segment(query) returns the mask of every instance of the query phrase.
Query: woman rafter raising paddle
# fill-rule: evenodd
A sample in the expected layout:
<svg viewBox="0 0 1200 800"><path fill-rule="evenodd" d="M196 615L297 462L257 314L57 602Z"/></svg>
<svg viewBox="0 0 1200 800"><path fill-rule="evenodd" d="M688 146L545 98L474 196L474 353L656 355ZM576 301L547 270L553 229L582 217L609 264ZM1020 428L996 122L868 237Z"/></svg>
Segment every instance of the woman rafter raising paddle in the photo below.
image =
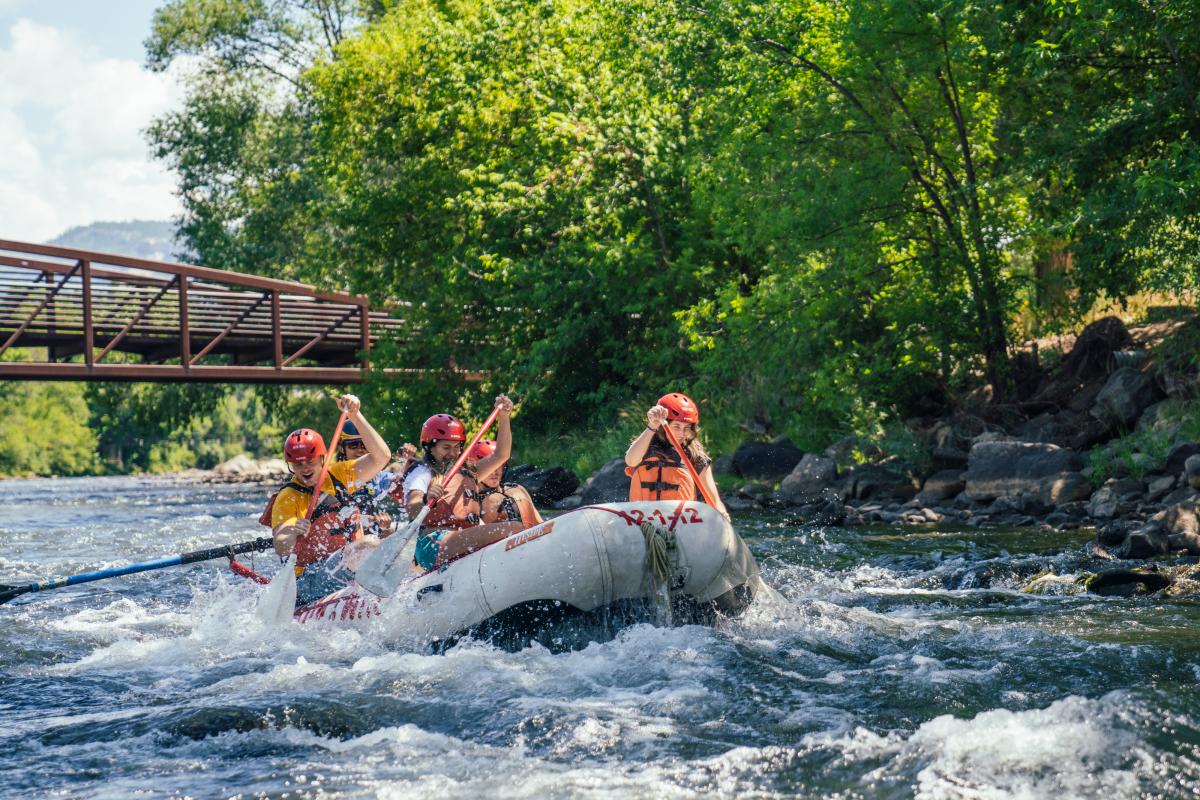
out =
<svg viewBox="0 0 1200 800"><path fill-rule="evenodd" d="M630 445L625 455L626 473L631 479L629 499L633 501L658 500L704 500L728 518L729 514L719 495L710 467L711 460L698 438L699 413L695 404L688 396L678 393L670 393L662 397L647 413L647 427Z"/></svg>
<svg viewBox="0 0 1200 800"><path fill-rule="evenodd" d="M337 400L346 422L352 423L360 434L366 450L365 455L331 464L324 440L314 429L302 428L289 434L284 443L284 455L293 476L273 497L267 508L276 551L282 558L295 552L297 567L297 602L302 604L321 597L347 584L352 577L350 552L342 552L350 543L362 539L361 514L352 497L353 493L386 466L390 458L390 451L385 442L363 416L359 399L353 395L344 395ZM313 497L319 480L321 489Z"/></svg>
<svg viewBox="0 0 1200 800"><path fill-rule="evenodd" d="M520 521L482 524L478 477L485 477L501 469L511 453L511 434L510 417L514 403L502 394L494 401L498 426L495 452L471 465L460 468L456 475L446 475L462 454L467 432L460 421L448 414L437 414L427 420L422 427L420 440L425 457L405 473L402 491L409 515L415 519L425 504L433 503L417 539L414 564L424 572L495 542L525 527Z"/></svg>

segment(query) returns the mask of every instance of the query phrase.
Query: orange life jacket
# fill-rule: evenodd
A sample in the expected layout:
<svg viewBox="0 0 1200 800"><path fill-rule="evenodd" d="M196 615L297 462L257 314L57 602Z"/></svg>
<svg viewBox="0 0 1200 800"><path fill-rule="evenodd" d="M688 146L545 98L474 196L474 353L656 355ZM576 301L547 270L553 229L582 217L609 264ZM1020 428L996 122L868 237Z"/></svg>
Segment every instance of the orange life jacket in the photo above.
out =
<svg viewBox="0 0 1200 800"><path fill-rule="evenodd" d="M450 482L446 493L442 498L430 511L422 526L429 528L447 528L462 529L476 526L482 523L480 499L477 482L469 471L462 469ZM423 462L416 462L407 469L399 483L402 484L407 475ZM441 480L436 474L431 480Z"/></svg>
<svg viewBox="0 0 1200 800"><path fill-rule="evenodd" d="M629 501L688 500L697 500L697 488L691 475L676 453L661 451L651 448L642 461L635 467L627 467L625 471L631 478Z"/></svg>
<svg viewBox="0 0 1200 800"><path fill-rule="evenodd" d="M334 495L323 495L314 511L308 533L297 539L293 547L297 567L303 568L330 556L361 535L361 511L352 499L347 487L333 475L329 475L335 490ZM271 496L259 522L271 528L272 509L279 492L289 487L303 494L312 495L313 489L290 480Z"/></svg>

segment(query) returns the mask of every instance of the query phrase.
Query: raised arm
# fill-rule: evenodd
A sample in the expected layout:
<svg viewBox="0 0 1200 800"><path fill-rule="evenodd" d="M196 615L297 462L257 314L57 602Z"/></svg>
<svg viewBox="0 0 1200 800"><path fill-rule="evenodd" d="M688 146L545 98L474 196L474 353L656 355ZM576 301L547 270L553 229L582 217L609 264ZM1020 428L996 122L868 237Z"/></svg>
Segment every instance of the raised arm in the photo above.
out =
<svg viewBox="0 0 1200 800"><path fill-rule="evenodd" d="M497 416L498 428L495 450L492 454L476 462L476 474L479 479L485 479L503 466L511 457L512 446L511 423L510 416L515 404L505 395L501 395L496 398L495 407L500 410Z"/></svg>
<svg viewBox="0 0 1200 800"><path fill-rule="evenodd" d="M367 453L354 461L355 480L361 483L369 480L381 471L390 461L391 453L384 440L361 413L361 401L354 395L342 395L338 400L338 406L348 412L347 419L354 424L361 434Z"/></svg>
<svg viewBox="0 0 1200 800"><path fill-rule="evenodd" d="M650 444L658 429L665 421L668 413L666 408L660 405L655 405L647 411L647 427L630 445L625 455L625 462L627 467L635 467L643 461Z"/></svg>

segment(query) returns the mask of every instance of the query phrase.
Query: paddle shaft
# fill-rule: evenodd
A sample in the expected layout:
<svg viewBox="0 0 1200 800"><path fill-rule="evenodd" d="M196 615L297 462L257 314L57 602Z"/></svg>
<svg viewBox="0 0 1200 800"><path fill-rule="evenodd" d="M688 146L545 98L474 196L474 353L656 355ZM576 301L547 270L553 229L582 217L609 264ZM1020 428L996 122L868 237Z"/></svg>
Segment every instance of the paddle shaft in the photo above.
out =
<svg viewBox="0 0 1200 800"><path fill-rule="evenodd" d="M399 581L391 576L397 565L400 553L414 534L418 532L436 501L430 498L422 507L413 520L402 530L385 539L363 563L356 574L356 579L362 587L381 597L390 596ZM442 479L443 489L462 467L470 452L491 426L498 415L500 408L495 408L476 434L464 448L453 466Z"/></svg>
<svg viewBox="0 0 1200 800"><path fill-rule="evenodd" d="M348 415L347 411L343 410L338 421L325 458L304 518L306 520L310 520L319 501L321 490L333 461L333 454L336 450L337 444Z"/></svg>
<svg viewBox="0 0 1200 800"><path fill-rule="evenodd" d="M698 474L686 452L668 423L664 421L661 426L670 442L680 456L682 461L702 495L706 503L714 508L718 507L716 503Z"/></svg>
<svg viewBox="0 0 1200 800"><path fill-rule="evenodd" d="M499 412L498 406L492 412L471 440L464 447L460 455L451 468L442 478L442 487L446 488L451 480L465 464L470 452L481 439L494 422ZM431 509L438 501L431 498L426 506ZM424 515L419 518L423 521Z"/></svg>
<svg viewBox="0 0 1200 800"><path fill-rule="evenodd" d="M204 550L185 553L166 558L66 577L49 579L21 586L0 586L0 604L27 593L43 591L141 572L215 559L230 558L242 553L266 551L273 548L273 541L269 538L261 537L251 541L211 548Z"/></svg>

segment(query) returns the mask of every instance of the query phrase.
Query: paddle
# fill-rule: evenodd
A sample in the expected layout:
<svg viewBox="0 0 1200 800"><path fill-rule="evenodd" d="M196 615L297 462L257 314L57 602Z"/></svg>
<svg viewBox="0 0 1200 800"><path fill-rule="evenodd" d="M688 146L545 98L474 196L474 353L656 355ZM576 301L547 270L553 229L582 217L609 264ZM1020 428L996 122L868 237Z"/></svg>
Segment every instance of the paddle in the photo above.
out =
<svg viewBox="0 0 1200 800"><path fill-rule="evenodd" d="M27 593L43 591L151 570L215 559L230 558L243 553L264 551L273 548L272 538L260 537L255 540L176 555L172 557L115 568L80 574L68 577L48 579L25 585L0 585L0 604Z"/></svg>
<svg viewBox="0 0 1200 800"><path fill-rule="evenodd" d="M385 538L363 562L355 574L355 580L361 586L379 597L389 597L407 572L407 565L400 560L400 554L406 544L419 529L436 502L431 498L404 530ZM472 439L465 446L453 466L442 479L443 489L463 466L470 452L494 422L500 409L496 407Z"/></svg>
<svg viewBox="0 0 1200 800"><path fill-rule="evenodd" d="M256 615L264 621L273 624L282 624L290 619L295 606L297 590L296 581L295 553L293 552L285 560L256 602ZM304 519L310 520L319 501L321 490L333 461L333 454L348 416L348 411L343 409L336 426L325 458L305 514Z"/></svg>
<svg viewBox="0 0 1200 800"><path fill-rule="evenodd" d="M336 425L334 433L329 446L329 451L326 456L306 511L305 520L311 519L319 500L321 490L333 461L333 452L336 448L340 436L348 416L348 412L343 410Z"/></svg>
<svg viewBox="0 0 1200 800"><path fill-rule="evenodd" d="M668 439L680 456L683 463L689 472L694 482L699 489L706 503L716 509L717 506L704 483L701 480L685 450L683 448L668 423L665 420L660 426L665 432Z"/></svg>

